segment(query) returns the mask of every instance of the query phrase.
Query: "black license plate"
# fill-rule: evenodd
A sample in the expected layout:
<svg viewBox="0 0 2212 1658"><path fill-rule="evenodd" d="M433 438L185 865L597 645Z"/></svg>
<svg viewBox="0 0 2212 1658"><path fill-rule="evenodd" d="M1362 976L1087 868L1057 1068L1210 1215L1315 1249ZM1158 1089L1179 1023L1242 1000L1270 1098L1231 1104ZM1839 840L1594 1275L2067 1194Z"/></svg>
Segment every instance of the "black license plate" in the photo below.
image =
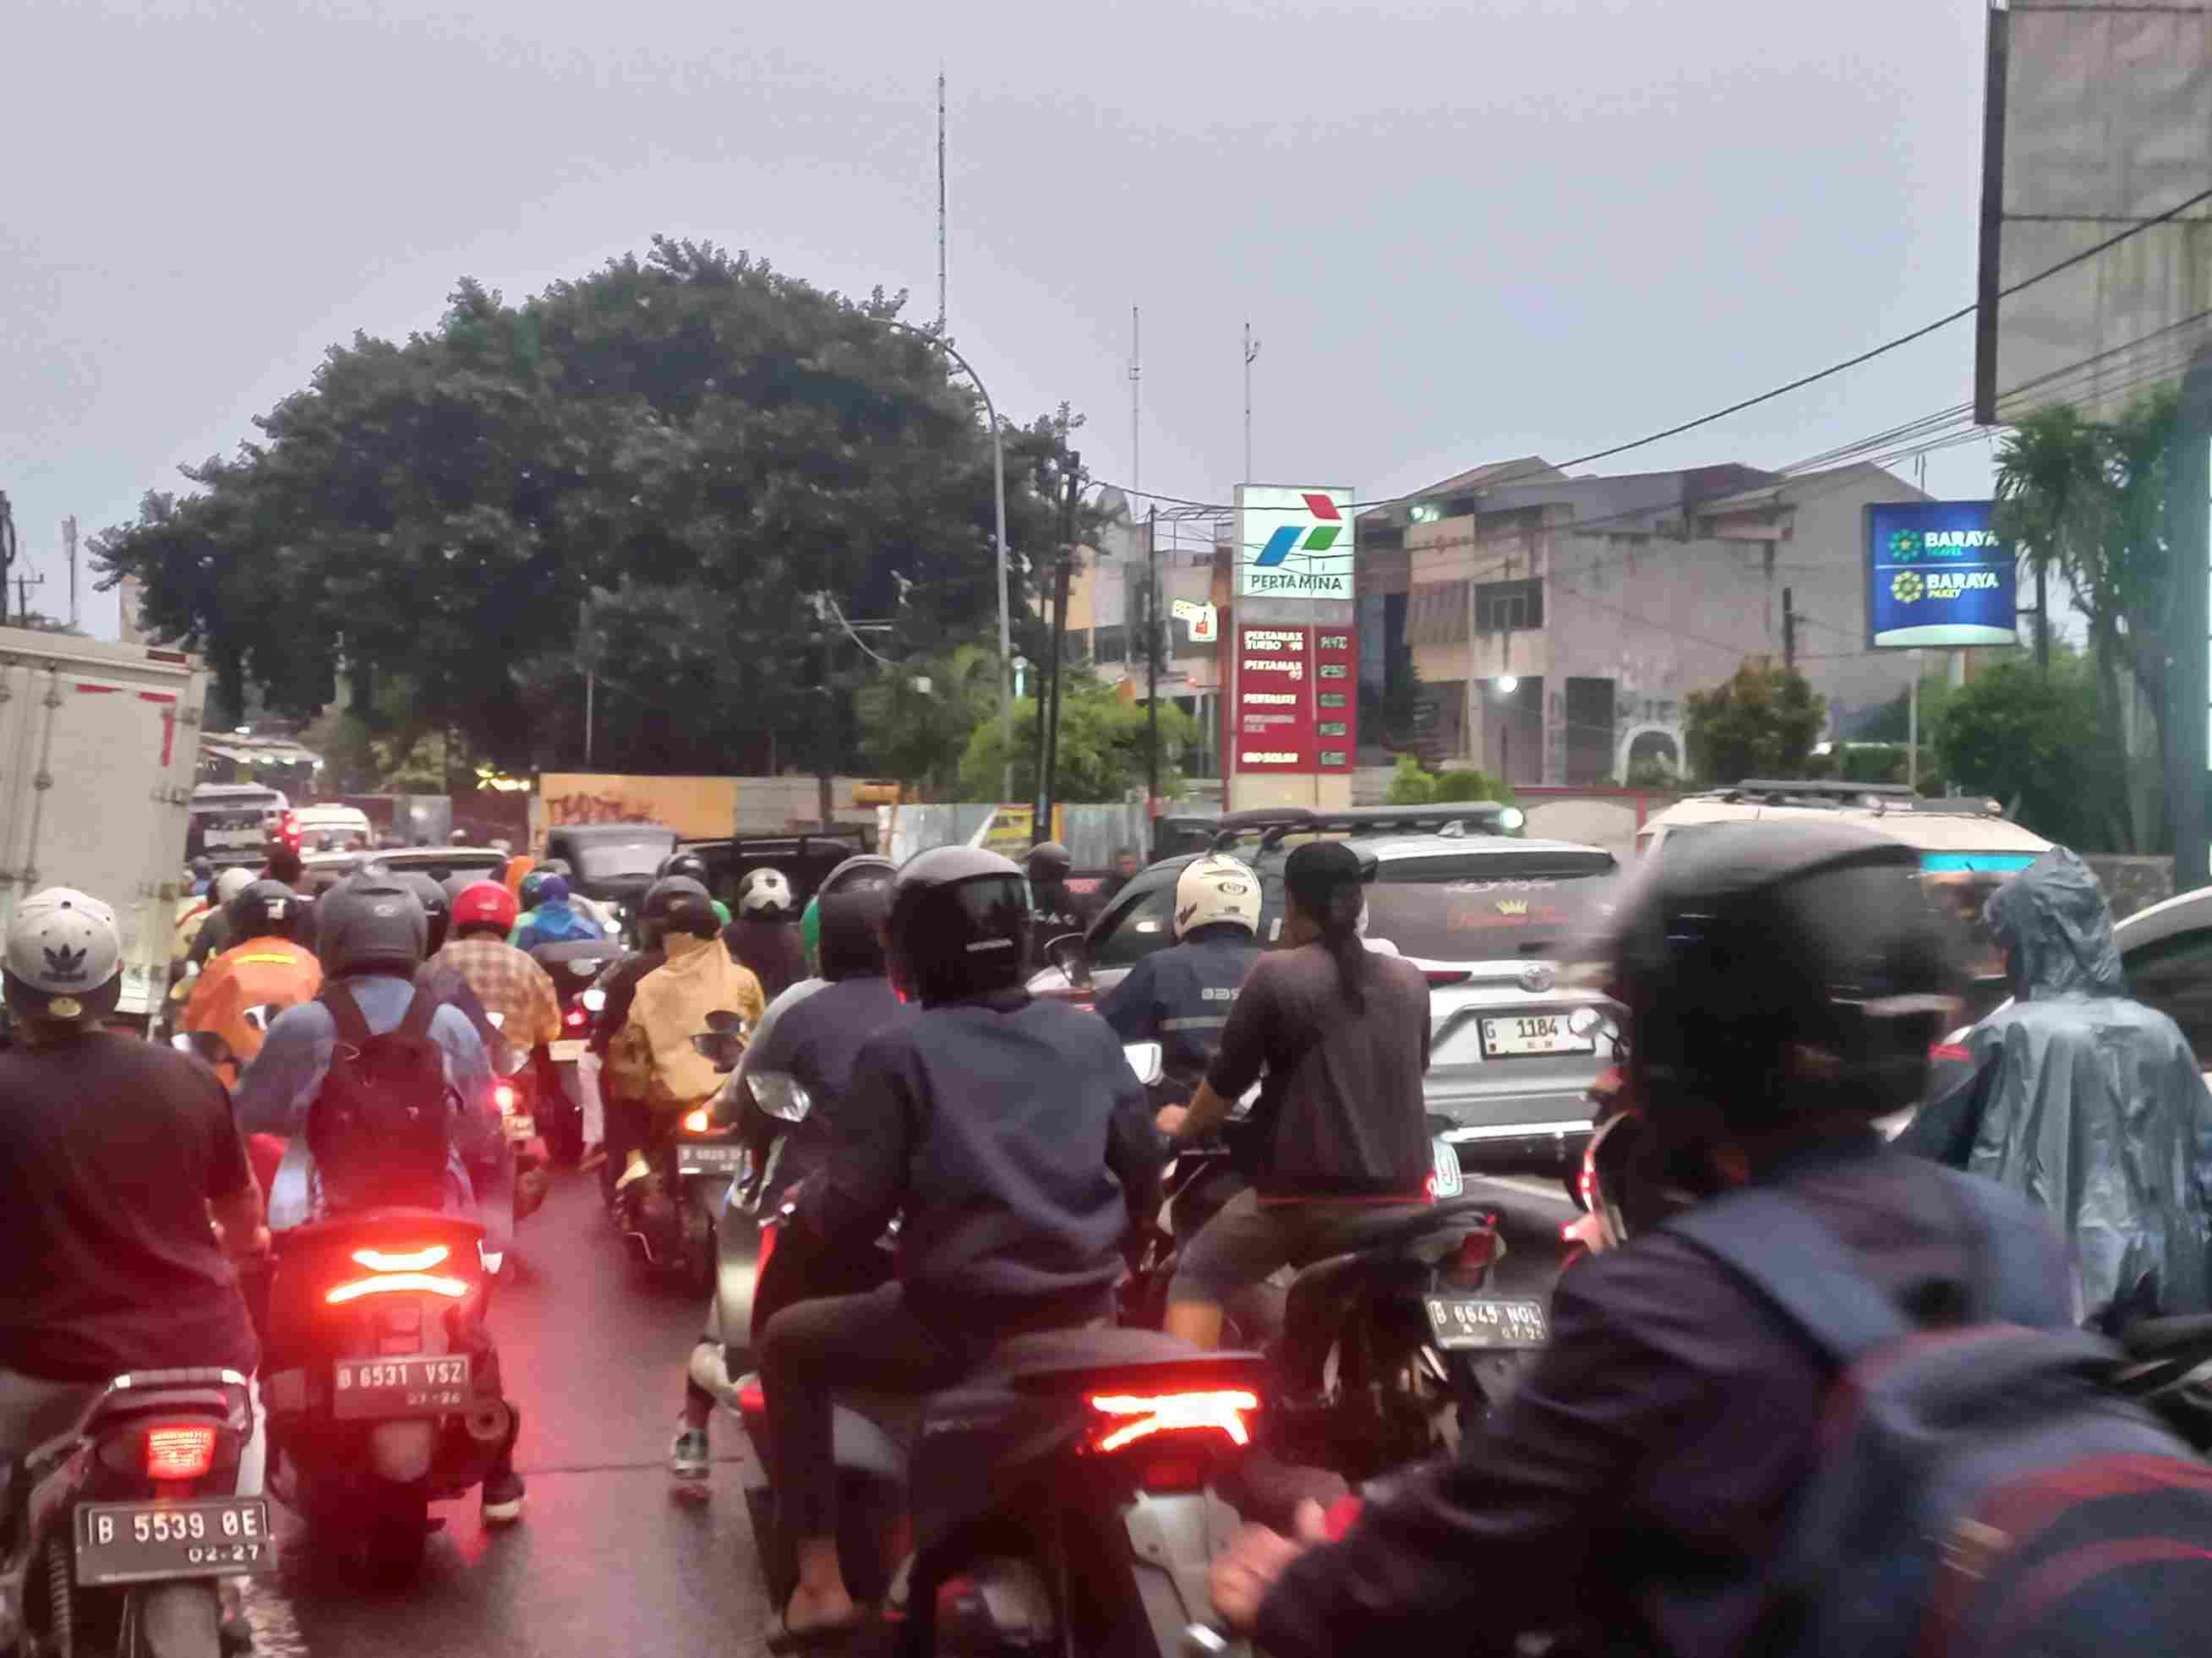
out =
<svg viewBox="0 0 2212 1658"><path fill-rule="evenodd" d="M471 1360L466 1354L377 1357L337 1361L333 1374L333 1415L339 1419L381 1419L435 1415L466 1410L471 1403Z"/></svg>
<svg viewBox="0 0 2212 1658"><path fill-rule="evenodd" d="M1547 1310L1541 1301L1469 1297L1430 1296L1425 1298L1431 1327L1439 1346L1448 1350L1538 1348L1546 1345L1549 1338Z"/></svg>
<svg viewBox="0 0 2212 1658"><path fill-rule="evenodd" d="M739 1145L680 1145L678 1154L683 1172L734 1173L740 1168L746 1155L746 1148Z"/></svg>
<svg viewBox="0 0 2212 1658"><path fill-rule="evenodd" d="M76 1577L80 1585L94 1586L154 1580L264 1572L275 1569L275 1553L265 1501L257 1497L83 1504L76 1509Z"/></svg>

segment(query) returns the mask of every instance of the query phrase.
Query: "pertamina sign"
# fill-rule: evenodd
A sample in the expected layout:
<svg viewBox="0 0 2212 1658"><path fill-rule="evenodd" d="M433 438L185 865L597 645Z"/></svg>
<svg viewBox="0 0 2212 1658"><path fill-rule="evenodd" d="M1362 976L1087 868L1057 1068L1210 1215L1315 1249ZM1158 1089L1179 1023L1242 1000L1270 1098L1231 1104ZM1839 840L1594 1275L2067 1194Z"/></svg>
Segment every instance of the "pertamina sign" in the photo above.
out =
<svg viewBox="0 0 2212 1658"><path fill-rule="evenodd" d="M1235 768L1238 771L1310 773L1351 770L1357 750L1357 637L1350 628L1255 624L1237 628Z"/></svg>
<svg viewBox="0 0 2212 1658"><path fill-rule="evenodd" d="M1354 597L1352 527L1347 510L1352 494L1349 487L1316 488L1243 485L1237 489L1237 596L1350 600Z"/></svg>

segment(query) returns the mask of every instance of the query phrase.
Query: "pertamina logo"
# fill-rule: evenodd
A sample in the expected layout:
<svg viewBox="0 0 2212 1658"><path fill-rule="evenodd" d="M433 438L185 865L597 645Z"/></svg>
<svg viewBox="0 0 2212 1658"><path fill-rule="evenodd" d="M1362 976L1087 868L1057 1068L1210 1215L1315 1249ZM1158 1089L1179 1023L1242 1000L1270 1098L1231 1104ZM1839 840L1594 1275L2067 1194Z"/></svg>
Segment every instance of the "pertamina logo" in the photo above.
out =
<svg viewBox="0 0 2212 1658"><path fill-rule="evenodd" d="M1294 550L1312 556L1331 550L1342 532L1341 514L1337 506L1325 493L1306 492L1301 495L1309 513L1317 522L1312 525L1283 525L1275 530L1253 562L1255 568L1273 568L1282 565Z"/></svg>

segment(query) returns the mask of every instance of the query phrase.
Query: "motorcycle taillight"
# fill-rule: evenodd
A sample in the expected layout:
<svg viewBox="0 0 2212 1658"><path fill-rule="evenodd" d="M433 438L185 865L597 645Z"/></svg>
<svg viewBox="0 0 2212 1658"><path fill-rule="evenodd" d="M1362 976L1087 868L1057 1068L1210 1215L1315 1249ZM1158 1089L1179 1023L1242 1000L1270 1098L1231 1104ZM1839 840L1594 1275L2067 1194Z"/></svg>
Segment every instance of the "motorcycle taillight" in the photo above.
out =
<svg viewBox="0 0 2212 1658"><path fill-rule="evenodd" d="M152 1425L144 1432L144 1471L149 1479L161 1483L197 1479L206 1475L213 1466L219 1430L211 1423Z"/></svg>
<svg viewBox="0 0 2212 1658"><path fill-rule="evenodd" d="M1470 1230L1464 1236L1454 1257L1443 1268L1443 1276L1454 1284L1468 1287L1480 1287L1491 1266L1503 1252L1502 1244L1494 1226L1483 1226Z"/></svg>
<svg viewBox="0 0 2212 1658"><path fill-rule="evenodd" d="M1088 1449L1106 1453L1117 1451L1142 1440L1163 1434L1223 1436L1239 1448L1250 1443L1250 1418L1258 1411L1259 1400L1255 1394L1240 1389L1139 1394L1092 1394L1085 1400L1095 1414L1086 1442Z"/></svg>

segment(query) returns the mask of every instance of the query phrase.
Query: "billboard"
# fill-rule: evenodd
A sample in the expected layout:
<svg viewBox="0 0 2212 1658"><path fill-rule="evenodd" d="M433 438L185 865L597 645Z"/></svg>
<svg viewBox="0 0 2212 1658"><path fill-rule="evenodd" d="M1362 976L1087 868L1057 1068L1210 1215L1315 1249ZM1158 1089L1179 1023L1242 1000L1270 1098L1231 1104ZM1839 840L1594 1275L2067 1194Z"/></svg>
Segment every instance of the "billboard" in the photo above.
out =
<svg viewBox="0 0 2212 1658"><path fill-rule="evenodd" d="M1358 647L1355 630L1346 628L1254 624L1238 627L1234 770L1286 773L1351 771L1357 748Z"/></svg>
<svg viewBox="0 0 2212 1658"><path fill-rule="evenodd" d="M1347 510L1352 493L1349 487L1293 487L1239 485L1236 492L1237 550L1237 596L1352 600L1354 549L1352 523Z"/></svg>
<svg viewBox="0 0 2212 1658"><path fill-rule="evenodd" d="M1870 648L1967 647L2017 644L2017 559L2012 546L1990 531L1989 501L1875 503L1866 507L1868 543L1868 641Z"/></svg>

